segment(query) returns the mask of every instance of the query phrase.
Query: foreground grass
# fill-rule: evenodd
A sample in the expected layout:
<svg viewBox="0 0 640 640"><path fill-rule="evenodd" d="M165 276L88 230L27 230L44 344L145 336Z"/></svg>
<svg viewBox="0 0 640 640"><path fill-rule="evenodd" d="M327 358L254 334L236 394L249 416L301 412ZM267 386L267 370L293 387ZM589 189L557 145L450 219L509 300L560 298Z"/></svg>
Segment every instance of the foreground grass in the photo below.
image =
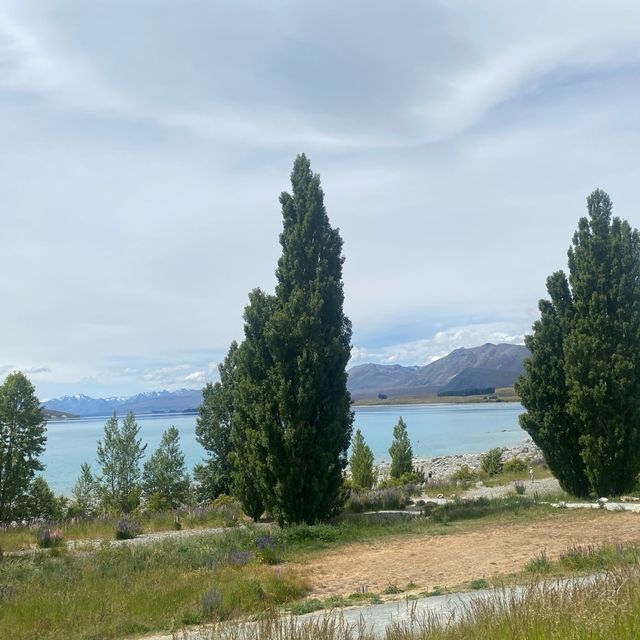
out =
<svg viewBox="0 0 640 640"><path fill-rule="evenodd" d="M496 640L629 640L640 637L640 573L637 566L613 570L587 583L564 584L540 583L518 592L496 590L492 596L476 600L451 616L415 616L408 623L387 627L386 640L476 640L481 637ZM268 617L255 625L241 630L232 626L220 625L202 631L201 639L223 640L373 640L373 634L362 622L355 626L346 624L339 615L329 614L304 624L297 624L293 618Z"/></svg>
<svg viewBox="0 0 640 640"><path fill-rule="evenodd" d="M220 527L235 523L224 511L209 508L185 510L179 513L169 511L165 512L141 514L134 519L140 522L143 533L148 533L175 530L177 521L182 529L193 529L207 527ZM64 540L96 540L113 539L120 517L114 515L75 521L67 520L59 522L48 523L48 528L60 529L63 533ZM0 529L0 550L7 552L29 549L33 547L36 540L37 530L21 526L14 529L10 528Z"/></svg>
<svg viewBox="0 0 640 640"><path fill-rule="evenodd" d="M261 562L259 535L253 532L237 532L233 535L191 540L186 543L167 542L150 546L105 547L95 552L81 555L68 553L38 554L34 557L6 558L0 563L0 637L5 638L45 638L49 639L112 638L162 629L170 630L215 619L225 619L249 613L256 613L300 598L307 591L304 583L290 572Z"/></svg>
<svg viewBox="0 0 640 640"><path fill-rule="evenodd" d="M570 519L580 514L566 510L552 509L529 498L515 496L507 499L452 503L438 508L427 517L403 522L386 522L363 516L346 517L334 525L298 526L266 533L263 529L234 529L223 535L191 538L146 545L109 547L107 543L96 551L73 552L56 550L21 556L6 556L0 562L0 638L58 638L115 638L140 633L177 630L184 626L260 613L286 605L300 612L323 606L342 606L343 602L299 603L308 590L303 581L287 570L285 562L306 559L329 548L406 535L441 535L503 524ZM378 601L373 594L348 597L350 603Z"/></svg>

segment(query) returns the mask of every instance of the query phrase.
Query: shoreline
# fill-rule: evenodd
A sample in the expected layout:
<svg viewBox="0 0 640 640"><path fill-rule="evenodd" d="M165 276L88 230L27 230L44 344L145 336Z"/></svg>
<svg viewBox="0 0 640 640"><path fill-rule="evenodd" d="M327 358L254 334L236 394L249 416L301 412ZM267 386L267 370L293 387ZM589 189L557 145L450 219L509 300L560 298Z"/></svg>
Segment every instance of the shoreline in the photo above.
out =
<svg viewBox="0 0 640 640"><path fill-rule="evenodd" d="M428 458L413 458L413 466L427 474L431 472L435 481L446 480L465 464L472 470L479 470L482 456L488 452L473 453L447 454ZM514 458L529 459L536 464L544 463L544 457L539 447L530 439L526 439L522 443L509 447L496 447L502 449L504 462ZM387 479L389 475L390 461L384 460L374 465L380 480Z"/></svg>

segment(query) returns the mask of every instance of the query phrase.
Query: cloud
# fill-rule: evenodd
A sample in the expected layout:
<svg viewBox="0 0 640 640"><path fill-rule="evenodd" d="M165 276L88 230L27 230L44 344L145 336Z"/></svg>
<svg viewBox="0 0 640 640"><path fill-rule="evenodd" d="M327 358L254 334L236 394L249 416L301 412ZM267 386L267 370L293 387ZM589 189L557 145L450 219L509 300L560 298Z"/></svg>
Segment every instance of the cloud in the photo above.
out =
<svg viewBox="0 0 640 640"><path fill-rule="evenodd" d="M493 343L524 344L524 333L513 333L514 325L510 323L484 323L479 324L454 327L435 333L432 337L398 344L388 345L379 350L371 351L366 348L353 347L350 366L367 362L386 364L425 365L446 355L457 348L463 347L468 348L478 346L488 342Z"/></svg>
<svg viewBox="0 0 640 640"><path fill-rule="evenodd" d="M51 371L34 374L41 395L77 392L112 395L212 381L231 340L242 338L242 312L252 287L273 290L281 221L277 194L287 187L294 154L305 150L321 175L329 216L344 238L345 306L354 328L352 361L423 363L458 346L516 339L531 327L548 273L566 265L566 250L587 194L598 185L611 192L617 213L639 227L636 204L640 54L640 6L586 1L576 6L551 1L516 7L502 0L466 4L407 2L402 8L356 0L340 5L281 2L196 3L184 6L165 0L88 3L75 0L0 0L0 170L3 176L3 233L10 239L0 256L0 291L9 303L0 317L0 334L13 337L3 348L3 360L25 366L46 362Z"/></svg>

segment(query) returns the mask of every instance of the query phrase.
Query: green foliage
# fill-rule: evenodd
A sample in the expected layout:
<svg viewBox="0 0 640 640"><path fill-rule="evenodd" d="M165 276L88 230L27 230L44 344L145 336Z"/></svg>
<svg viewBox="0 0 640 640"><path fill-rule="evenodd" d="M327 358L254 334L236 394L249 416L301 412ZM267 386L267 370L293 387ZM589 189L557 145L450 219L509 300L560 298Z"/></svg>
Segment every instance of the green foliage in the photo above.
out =
<svg viewBox="0 0 640 640"><path fill-rule="evenodd" d="M6 522L15 516L20 517L16 512L36 472L44 469L38 458L42 454L46 440L46 421L32 384L22 373L16 372L8 375L4 382L0 387L0 522Z"/></svg>
<svg viewBox="0 0 640 640"><path fill-rule="evenodd" d="M79 514L85 516L90 517L96 514L99 506L99 488L95 479L91 471L90 465L82 462L80 475L72 489L73 505Z"/></svg>
<svg viewBox="0 0 640 640"><path fill-rule="evenodd" d="M187 503L190 486L190 480L185 468L184 456L179 445L179 433L176 427L172 426L163 433L159 447L144 464L142 479L142 485L145 495L150 496L154 494L161 496L164 502L164 509L175 509ZM158 498L156 497L155 501L157 507Z"/></svg>
<svg viewBox="0 0 640 640"><path fill-rule="evenodd" d="M342 242L338 231L330 226L318 175L312 174L308 159L302 154L296 159L291 176L292 194L281 193L283 228L280 238L282 252L276 272L277 283L275 296L268 296L258 290L252 293L245 315L245 342L239 347L236 405L232 435L236 453L234 491L246 504L256 490L268 510L282 523L314 522L335 516L343 504L342 473L346 465L353 418L346 383L346 365L350 356L351 324L343 313Z"/></svg>
<svg viewBox="0 0 640 640"><path fill-rule="evenodd" d="M98 480L104 501L109 508L114 508L123 512L130 512L138 506L140 495L140 463L147 446L138 437L140 429L135 420L134 414L130 412L124 419L121 428L115 412L105 425L103 441L98 441L97 448L97 458L102 470L102 477Z"/></svg>
<svg viewBox="0 0 640 640"><path fill-rule="evenodd" d="M500 448L493 448L481 456L481 469L490 476L498 475L503 472L502 449Z"/></svg>
<svg viewBox="0 0 640 640"><path fill-rule="evenodd" d="M351 494L345 506L346 511L354 513L360 513L368 511L389 510L393 510L404 509L409 500L408 496L402 488L398 487L391 487L389 488L383 488L371 491L365 491Z"/></svg>
<svg viewBox="0 0 640 640"><path fill-rule="evenodd" d="M470 580L469 587L474 590L489 588L489 584L487 580L483 578L479 578L481 579L475 579L471 581Z"/></svg>
<svg viewBox="0 0 640 640"><path fill-rule="evenodd" d="M375 481L374 468L373 464L374 458L372 450L366 443L362 435L361 431L357 429L353 438L352 451L350 459L350 465L353 485L355 489L359 489L370 490Z"/></svg>
<svg viewBox="0 0 640 640"><path fill-rule="evenodd" d="M115 535L115 540L125 540L132 539L140 535L142 529L139 521L135 520L130 517L125 515L126 516L121 517L116 528Z"/></svg>
<svg viewBox="0 0 640 640"><path fill-rule="evenodd" d="M59 529L52 530L45 528L37 532L36 543L39 548L52 548L64 546L63 532Z"/></svg>
<svg viewBox="0 0 640 640"><path fill-rule="evenodd" d="M467 464L464 464L455 472L451 475L451 479L456 482L469 483L474 481L478 479L478 473L474 470L470 468Z"/></svg>
<svg viewBox="0 0 640 640"><path fill-rule="evenodd" d="M503 467L503 471L506 473L519 473L527 471L529 467L529 463L525 460L515 457L504 462Z"/></svg>
<svg viewBox="0 0 640 640"><path fill-rule="evenodd" d="M30 484L25 506L25 516L35 519L40 518L47 520L59 520L63 518L66 501L64 497L57 498L45 480L42 476L36 476Z"/></svg>
<svg viewBox="0 0 640 640"><path fill-rule="evenodd" d="M267 325L276 300L257 289L249 294L249 303L244 312L244 327L245 339L238 349L236 357L237 366L234 399L234 411L231 432L233 449L231 453L232 469L232 492L241 502L245 513L257 521L265 510L265 494L271 490L272 482L266 446L263 439L262 430L264 423L276 419L276 403L269 386L269 372L273 364L266 338Z"/></svg>
<svg viewBox="0 0 640 640"><path fill-rule="evenodd" d="M541 574L547 574L551 569L551 564L549 560L547 555L546 550L543 550L537 554L525 565L525 569L527 572Z"/></svg>
<svg viewBox="0 0 640 640"><path fill-rule="evenodd" d="M640 235L627 222L611 216L611 201L606 193L596 189L587 200L589 217L580 219L569 253L569 279L561 272L554 273L546 282L551 300L540 301L541 318L533 325L533 334L525 340L533 355L525 364L525 376L518 385L517 390L527 411L521 418L521 423L544 452L547 463L565 490L579 496L587 496L591 490L599 495L615 495L632 490L640 469Z"/></svg>
<svg viewBox="0 0 640 640"><path fill-rule="evenodd" d="M218 365L220 381L214 384L208 383L203 390L203 401L198 410L198 416L196 424L196 439L208 453L209 457L204 464L197 465L194 471L199 499L203 501L213 499L223 493L230 494L232 486L232 458L231 454L233 447L231 433L235 388L237 343L233 341L223 362Z"/></svg>
<svg viewBox="0 0 640 640"><path fill-rule="evenodd" d="M389 451L391 458L390 474L391 478L399 478L404 474L412 473L413 467L413 453L407 430L406 424L401 416L393 430L393 441Z"/></svg>

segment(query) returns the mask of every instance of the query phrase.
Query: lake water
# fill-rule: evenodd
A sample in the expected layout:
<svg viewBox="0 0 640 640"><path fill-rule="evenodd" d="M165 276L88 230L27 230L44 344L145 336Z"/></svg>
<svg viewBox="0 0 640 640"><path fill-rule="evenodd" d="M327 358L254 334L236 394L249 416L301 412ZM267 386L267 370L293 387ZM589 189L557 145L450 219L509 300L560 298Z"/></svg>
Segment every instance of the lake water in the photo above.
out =
<svg viewBox="0 0 640 640"><path fill-rule="evenodd" d="M518 417L523 411L522 405L515 403L481 404L453 404L356 407L354 426L361 429L378 462L389 459L388 449L391 443L393 427L401 415L405 420L416 457L432 457L445 454L481 452L496 446L511 446L521 443L528 435L519 428ZM106 418L88 418L64 422L49 422L47 430L47 446L41 461L46 465L44 476L56 493L69 494L83 462L89 462L94 472L98 471L95 456L97 440L102 438ZM143 441L147 443L147 456L158 446L163 432L172 424L178 428L188 469L204 458L205 452L195 439L196 415L137 416Z"/></svg>

